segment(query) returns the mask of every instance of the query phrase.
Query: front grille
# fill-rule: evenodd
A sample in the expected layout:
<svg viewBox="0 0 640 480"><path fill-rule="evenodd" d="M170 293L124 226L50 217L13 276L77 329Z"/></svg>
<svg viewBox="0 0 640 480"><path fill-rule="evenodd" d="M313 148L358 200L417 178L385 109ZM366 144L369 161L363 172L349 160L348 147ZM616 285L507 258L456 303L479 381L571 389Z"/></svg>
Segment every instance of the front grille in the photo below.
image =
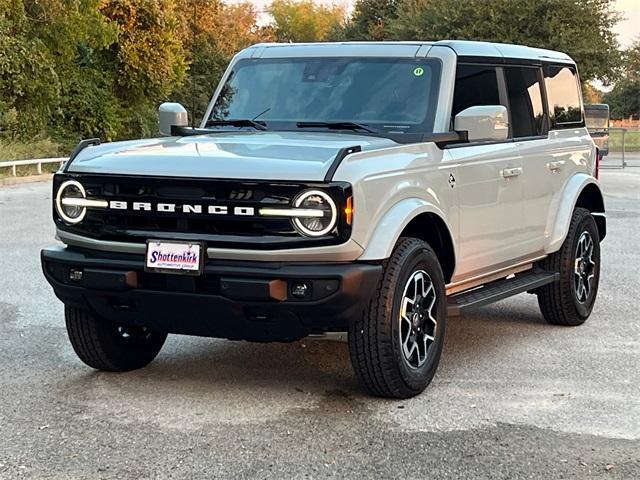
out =
<svg viewBox="0 0 640 480"><path fill-rule="evenodd" d="M83 221L75 225L68 225L60 219L54 209L54 218L58 227L68 232L103 240L145 243L149 239L180 239L206 242L208 246L233 248L272 249L343 243L350 237L350 229L342 212L334 231L319 239L304 237L295 230L290 220L286 218L261 217L257 215L218 215L206 213L209 206L222 207L233 213L236 208L257 210L262 207L289 207L299 193L309 188L319 188L329 192L338 205L344 205L350 193L350 186L343 183L321 184L303 184L272 182L253 182L238 180L220 180L125 176L56 174L54 178L54 197L59 185L66 180L73 179L81 182L87 192L87 197L127 203L130 208L134 203L155 205L160 204L175 205L175 211L162 212L126 209L89 209ZM184 205L199 206L203 212L183 211Z"/></svg>

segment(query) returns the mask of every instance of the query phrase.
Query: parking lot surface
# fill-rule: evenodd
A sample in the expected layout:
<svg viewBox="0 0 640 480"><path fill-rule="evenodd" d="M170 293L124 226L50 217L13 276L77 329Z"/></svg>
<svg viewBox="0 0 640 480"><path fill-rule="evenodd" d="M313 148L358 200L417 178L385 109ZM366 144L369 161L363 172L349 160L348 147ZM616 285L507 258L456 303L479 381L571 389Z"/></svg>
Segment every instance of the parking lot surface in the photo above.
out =
<svg viewBox="0 0 640 480"><path fill-rule="evenodd" d="M355 382L344 343L307 340L290 344L253 344L212 339L171 336L160 355L147 369L125 374L99 373L80 363L67 340L61 303L55 298L40 272L39 249L54 242L49 182L0 187L0 478L346 478L640 478L640 242L640 169L602 172L610 227L602 248L603 264L600 292L592 317L582 327L568 328L545 325L532 295L522 295L450 320L439 372L425 394L404 402L368 398Z"/></svg>

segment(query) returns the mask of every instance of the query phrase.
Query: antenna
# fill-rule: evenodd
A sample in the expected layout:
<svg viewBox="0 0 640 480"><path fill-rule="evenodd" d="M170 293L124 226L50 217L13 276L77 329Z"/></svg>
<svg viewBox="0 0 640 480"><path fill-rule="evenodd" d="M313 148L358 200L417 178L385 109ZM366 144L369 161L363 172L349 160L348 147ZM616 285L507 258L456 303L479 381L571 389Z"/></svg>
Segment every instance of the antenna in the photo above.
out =
<svg viewBox="0 0 640 480"><path fill-rule="evenodd" d="M197 9L197 0L193 0L193 9L192 32L192 56L191 71L192 93L192 104L191 127L195 129L195 121L197 101L196 98L196 92L195 71L194 69L195 65L193 53L196 49Z"/></svg>

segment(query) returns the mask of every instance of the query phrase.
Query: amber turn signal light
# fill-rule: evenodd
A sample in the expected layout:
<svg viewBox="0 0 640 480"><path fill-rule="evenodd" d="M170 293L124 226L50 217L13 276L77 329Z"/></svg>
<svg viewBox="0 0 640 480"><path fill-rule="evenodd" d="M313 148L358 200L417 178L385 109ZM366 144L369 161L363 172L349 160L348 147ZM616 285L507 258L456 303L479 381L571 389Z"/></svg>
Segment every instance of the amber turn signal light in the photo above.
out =
<svg viewBox="0 0 640 480"><path fill-rule="evenodd" d="M354 210L353 209L353 205L352 196L348 197L346 202L346 206L344 210L347 224L350 225L352 224L353 214Z"/></svg>

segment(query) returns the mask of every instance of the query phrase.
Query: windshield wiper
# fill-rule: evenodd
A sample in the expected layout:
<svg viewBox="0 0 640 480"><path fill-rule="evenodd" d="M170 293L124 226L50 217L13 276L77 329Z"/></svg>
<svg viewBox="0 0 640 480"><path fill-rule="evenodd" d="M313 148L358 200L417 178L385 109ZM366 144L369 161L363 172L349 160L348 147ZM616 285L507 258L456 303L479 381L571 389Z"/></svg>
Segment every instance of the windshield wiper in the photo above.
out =
<svg viewBox="0 0 640 480"><path fill-rule="evenodd" d="M263 122L255 121L251 119L230 119L226 120L208 120L205 127L216 126L223 126L248 127L252 127L257 130L266 131L267 129L266 125Z"/></svg>
<svg viewBox="0 0 640 480"><path fill-rule="evenodd" d="M363 124L348 121L332 122L310 121L305 121L303 122L297 122L296 125L299 128L324 128L342 130L361 130L366 132L375 134L379 133L379 132Z"/></svg>

